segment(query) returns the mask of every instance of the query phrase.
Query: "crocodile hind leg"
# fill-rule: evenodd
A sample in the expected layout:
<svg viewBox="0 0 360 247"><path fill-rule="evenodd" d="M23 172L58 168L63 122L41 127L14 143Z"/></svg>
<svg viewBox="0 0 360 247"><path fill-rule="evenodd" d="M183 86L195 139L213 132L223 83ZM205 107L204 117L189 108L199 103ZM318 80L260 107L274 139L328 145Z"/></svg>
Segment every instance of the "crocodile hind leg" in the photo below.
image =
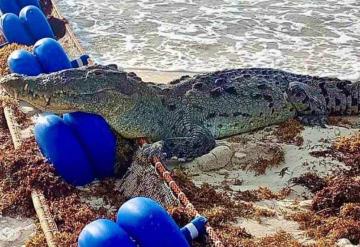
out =
<svg viewBox="0 0 360 247"><path fill-rule="evenodd" d="M288 89L287 93L288 99L294 107L297 113L297 117L303 124L312 126L317 125L324 127L327 122L327 116L326 101L318 91L307 84L300 82L291 82Z"/></svg>
<svg viewBox="0 0 360 247"><path fill-rule="evenodd" d="M169 159L176 157L180 161L186 161L202 155L207 153L215 147L215 139L210 132L206 129L196 125L183 125L182 131L183 135L178 135L177 137L169 138L150 144L144 145L143 150L143 154L150 158L154 157L158 157L162 158Z"/></svg>

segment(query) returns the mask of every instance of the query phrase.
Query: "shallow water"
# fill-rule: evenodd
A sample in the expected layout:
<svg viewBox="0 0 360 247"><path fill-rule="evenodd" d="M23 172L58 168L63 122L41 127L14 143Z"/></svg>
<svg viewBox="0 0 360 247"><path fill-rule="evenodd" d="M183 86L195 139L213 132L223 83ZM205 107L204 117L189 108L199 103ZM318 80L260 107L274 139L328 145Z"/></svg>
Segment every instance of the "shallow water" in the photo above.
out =
<svg viewBox="0 0 360 247"><path fill-rule="evenodd" d="M274 67L302 73L328 75L335 75L339 77L355 78L360 76L360 0L354 0L224 0L78 0L62 0L58 2L62 13L70 22L85 48L97 62L116 63L125 68L138 69L152 69L166 71L209 71L226 68L249 67Z"/></svg>

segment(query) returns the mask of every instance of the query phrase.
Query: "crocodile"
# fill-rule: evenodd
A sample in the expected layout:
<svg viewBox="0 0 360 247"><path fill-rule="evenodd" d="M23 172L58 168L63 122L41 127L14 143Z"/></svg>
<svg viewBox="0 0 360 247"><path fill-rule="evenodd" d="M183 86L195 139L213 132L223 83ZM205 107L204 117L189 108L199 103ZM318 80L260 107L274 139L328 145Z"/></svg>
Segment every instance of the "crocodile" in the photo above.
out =
<svg viewBox="0 0 360 247"><path fill-rule="evenodd" d="M147 137L154 143L144 146L144 152L150 156L159 155L163 158L191 159L209 152L216 145L214 140L250 131L286 121L292 118L299 118L304 124L325 126L328 115L350 115L360 113L360 82L353 82L334 78L302 75L269 68L253 68L231 69L191 76L184 76L167 84L160 84L144 82L135 74L118 70L116 66L91 65L87 67L66 70L50 74L45 74L34 77L29 77L13 74L4 77L0 80L0 84L10 95L26 102L43 111L50 111L58 114L77 111L87 112L102 115L113 129L123 137L132 139Z"/></svg>

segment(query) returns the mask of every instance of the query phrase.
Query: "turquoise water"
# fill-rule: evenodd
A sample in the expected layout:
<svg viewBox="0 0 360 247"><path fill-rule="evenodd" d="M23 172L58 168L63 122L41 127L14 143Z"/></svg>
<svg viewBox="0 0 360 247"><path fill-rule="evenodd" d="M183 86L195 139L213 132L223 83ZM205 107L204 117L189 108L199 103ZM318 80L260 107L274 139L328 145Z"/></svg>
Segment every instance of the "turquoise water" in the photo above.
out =
<svg viewBox="0 0 360 247"><path fill-rule="evenodd" d="M131 0L115 1L111 0L58 0L62 13L70 22L87 51L99 62L108 63L116 63L125 68L142 68L166 71L208 71L226 68L247 67L272 67L285 69L297 72L355 78L360 75L360 1L356 0L246 0L242 1L228 0Z"/></svg>

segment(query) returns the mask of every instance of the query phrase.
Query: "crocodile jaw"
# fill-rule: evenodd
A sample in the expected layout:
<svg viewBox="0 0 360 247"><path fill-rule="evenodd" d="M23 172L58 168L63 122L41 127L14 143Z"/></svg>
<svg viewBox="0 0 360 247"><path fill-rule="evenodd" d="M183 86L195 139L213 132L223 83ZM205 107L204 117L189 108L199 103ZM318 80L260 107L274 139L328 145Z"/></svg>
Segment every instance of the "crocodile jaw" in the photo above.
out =
<svg viewBox="0 0 360 247"><path fill-rule="evenodd" d="M98 114L106 117L115 115L119 116L125 112L129 111L134 104L133 94L139 90L136 89L140 83L134 79L129 79L126 73L115 69L111 66L94 65L82 68L65 70L49 74L43 74L33 77L25 77L15 74L8 75L0 79L0 85L10 96L26 102L31 105L43 111L58 113L65 113L69 112L80 111Z"/></svg>
<svg viewBox="0 0 360 247"><path fill-rule="evenodd" d="M23 77L19 75L15 74L10 74L0 79L0 88L4 89L7 94L12 97L19 101L23 101L38 109L42 111L47 111L57 113L64 113L76 111L79 109L75 104L70 104L66 101L62 101L56 100L56 96L52 92L48 92L43 89L47 88L43 85L38 84L34 77Z"/></svg>

